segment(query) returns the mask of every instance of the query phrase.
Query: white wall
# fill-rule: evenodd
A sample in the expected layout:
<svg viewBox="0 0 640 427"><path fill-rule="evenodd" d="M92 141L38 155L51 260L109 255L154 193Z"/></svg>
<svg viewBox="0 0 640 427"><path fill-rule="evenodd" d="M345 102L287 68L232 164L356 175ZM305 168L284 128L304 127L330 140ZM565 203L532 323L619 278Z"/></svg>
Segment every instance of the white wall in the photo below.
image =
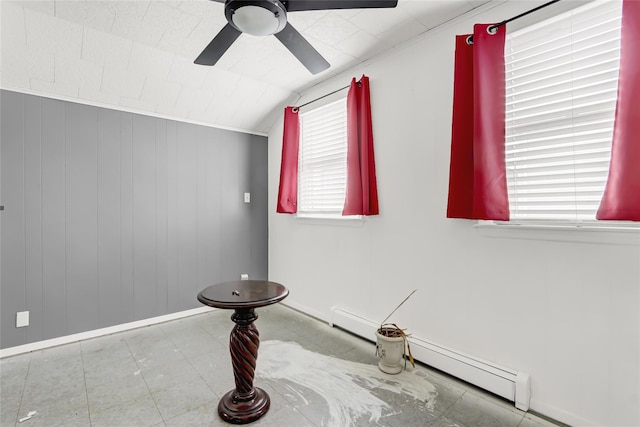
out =
<svg viewBox="0 0 640 427"><path fill-rule="evenodd" d="M498 233L475 227L472 221L445 219L447 195L452 100L454 35L470 31L475 22L495 22L525 10L532 3L521 2L485 9L429 33L383 57L341 75L303 94L301 103L349 83L351 76L370 75L381 216L368 218L363 226L340 226L333 224L313 224L275 213L281 152L282 126L279 122L269 135L270 240L269 253L270 279L284 283L291 291L288 302L316 316L329 320L331 306L340 306L374 321L380 321L415 287L420 291L392 318L416 336L532 375L532 409L573 425L639 426L640 376L640 235L622 236L612 233L563 232L529 233Z"/></svg>

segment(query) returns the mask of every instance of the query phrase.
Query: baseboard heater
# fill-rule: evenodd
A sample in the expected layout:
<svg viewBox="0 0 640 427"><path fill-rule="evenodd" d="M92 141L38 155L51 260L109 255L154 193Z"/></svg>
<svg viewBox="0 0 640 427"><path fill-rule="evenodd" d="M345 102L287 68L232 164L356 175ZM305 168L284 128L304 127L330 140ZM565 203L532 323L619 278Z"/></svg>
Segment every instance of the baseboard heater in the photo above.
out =
<svg viewBox="0 0 640 427"><path fill-rule="evenodd" d="M409 339L414 359L419 361L495 394L513 402L518 409L525 411L529 410L530 398L530 375L500 366L462 353L425 340L418 337L413 336ZM379 324L338 307L332 307L330 326L337 326L371 341L375 341L375 333Z"/></svg>

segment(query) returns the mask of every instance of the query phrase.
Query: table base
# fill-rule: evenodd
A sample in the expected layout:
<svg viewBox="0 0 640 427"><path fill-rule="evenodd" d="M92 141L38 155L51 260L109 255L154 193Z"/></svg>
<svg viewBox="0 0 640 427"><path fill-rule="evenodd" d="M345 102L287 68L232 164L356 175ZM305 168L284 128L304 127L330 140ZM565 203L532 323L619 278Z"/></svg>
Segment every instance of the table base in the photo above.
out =
<svg viewBox="0 0 640 427"><path fill-rule="evenodd" d="M255 393L253 397L247 400L239 399L237 391L234 389L224 395L220 401L218 407L218 415L225 421L234 424L246 424L255 421L264 415L268 410L270 406L270 399L267 393L259 387L254 387Z"/></svg>

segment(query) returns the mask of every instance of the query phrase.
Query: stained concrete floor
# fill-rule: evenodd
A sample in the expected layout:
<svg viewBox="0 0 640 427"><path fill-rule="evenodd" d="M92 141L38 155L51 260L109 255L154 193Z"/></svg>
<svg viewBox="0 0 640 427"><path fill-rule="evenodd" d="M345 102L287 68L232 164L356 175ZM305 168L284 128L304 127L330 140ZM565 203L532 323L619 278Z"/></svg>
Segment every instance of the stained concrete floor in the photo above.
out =
<svg viewBox="0 0 640 427"><path fill-rule="evenodd" d="M234 387L228 344L229 334L234 324L228 311L218 310L178 320L8 358L0 360L1 426L35 427L40 426L227 426L217 415L217 403L220 397ZM425 366L418 366L397 376L382 374L377 370L374 344L278 304L258 309L259 318L256 322L262 343L257 363L255 385L267 391L271 399L271 409L252 426L403 426L437 426L546 427L558 425L533 414L517 410L512 404ZM402 392L402 381L413 383L413 392ZM38 411L31 419L18 423L31 411ZM298 377L287 376L292 367L298 368ZM326 385L322 379L331 369L338 372L326 377Z"/></svg>

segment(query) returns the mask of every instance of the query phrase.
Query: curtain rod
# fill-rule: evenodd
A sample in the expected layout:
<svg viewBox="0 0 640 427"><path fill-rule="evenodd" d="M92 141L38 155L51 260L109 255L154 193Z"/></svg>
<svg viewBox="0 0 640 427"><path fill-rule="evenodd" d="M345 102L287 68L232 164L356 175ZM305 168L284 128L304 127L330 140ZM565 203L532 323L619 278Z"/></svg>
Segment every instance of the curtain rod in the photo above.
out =
<svg viewBox="0 0 640 427"><path fill-rule="evenodd" d="M511 18L502 21L487 28L487 30L490 32L510 22L518 19L551 5L560 1L561 0L553 0L536 7L522 13ZM471 36L467 38L468 43L473 43L473 37Z"/></svg>
<svg viewBox="0 0 640 427"><path fill-rule="evenodd" d="M347 86L342 87L327 94L321 96L310 101L299 106L294 107L294 111L296 111L303 107L336 93L345 89L349 88L351 85L347 85Z"/></svg>
<svg viewBox="0 0 640 427"><path fill-rule="evenodd" d="M502 21L487 28L490 32L512 21L516 20L560 1L561 0L552 0L548 2L524 12L511 18ZM334 94L342 90L346 89L350 87L350 85L347 85L327 94L321 96L299 106L294 106L294 111L297 111L301 108L324 98ZM466 39L469 44L473 44L473 38L474 37L470 36Z"/></svg>

